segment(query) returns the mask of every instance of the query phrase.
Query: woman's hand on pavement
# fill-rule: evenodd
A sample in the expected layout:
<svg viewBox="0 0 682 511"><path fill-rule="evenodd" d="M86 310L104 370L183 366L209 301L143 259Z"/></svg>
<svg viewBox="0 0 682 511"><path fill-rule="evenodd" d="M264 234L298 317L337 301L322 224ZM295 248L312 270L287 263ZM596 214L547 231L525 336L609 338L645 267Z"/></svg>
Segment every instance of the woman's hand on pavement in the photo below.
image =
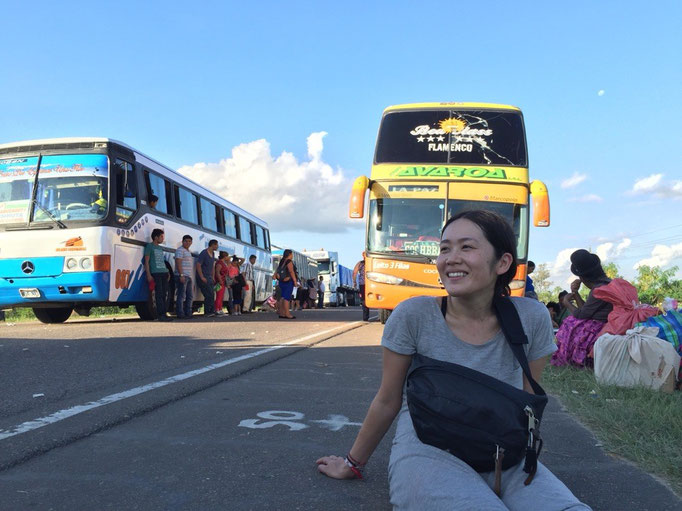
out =
<svg viewBox="0 0 682 511"><path fill-rule="evenodd" d="M329 477L337 479L351 479L356 477L354 472L346 464L343 457L336 456L332 455L333 456L326 456L321 458L316 461L318 470Z"/></svg>

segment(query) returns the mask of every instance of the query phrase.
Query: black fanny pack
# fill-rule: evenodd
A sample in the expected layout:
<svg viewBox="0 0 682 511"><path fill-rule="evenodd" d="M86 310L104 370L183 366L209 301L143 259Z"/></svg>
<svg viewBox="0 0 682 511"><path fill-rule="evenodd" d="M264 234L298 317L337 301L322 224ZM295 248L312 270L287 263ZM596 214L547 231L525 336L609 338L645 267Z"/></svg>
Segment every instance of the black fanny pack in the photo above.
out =
<svg viewBox="0 0 682 511"><path fill-rule="evenodd" d="M468 464L478 472L496 471L496 491L499 495L499 482L501 471L516 465L525 458L524 471L529 474L525 484L530 484L537 468L537 461L542 445L539 430L541 418L548 399L544 390L532 377L523 345L528 343L518 313L510 299L501 297L494 300L494 307L504 335L535 393L529 393L482 373L457 364L436 360L419 354L414 355L407 377L406 394L408 406L416 433L421 441L447 451ZM441 308L445 317L447 302L445 297Z"/></svg>

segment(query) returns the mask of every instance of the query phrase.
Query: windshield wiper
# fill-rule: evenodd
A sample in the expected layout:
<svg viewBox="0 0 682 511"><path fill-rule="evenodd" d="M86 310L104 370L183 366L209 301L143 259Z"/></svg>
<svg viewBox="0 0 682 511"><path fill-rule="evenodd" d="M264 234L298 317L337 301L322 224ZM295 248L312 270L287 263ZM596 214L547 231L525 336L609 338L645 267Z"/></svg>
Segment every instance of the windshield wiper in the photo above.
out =
<svg viewBox="0 0 682 511"><path fill-rule="evenodd" d="M38 202L38 200L34 198L31 202L34 204L52 220L62 229L64 229L68 227L52 213Z"/></svg>
<svg viewBox="0 0 682 511"><path fill-rule="evenodd" d="M404 256L408 258L413 259L420 261L424 261L429 263L434 264L437 256L430 256L404 250L389 250L391 251L386 251L376 252L385 255L389 255L389 256L394 254Z"/></svg>

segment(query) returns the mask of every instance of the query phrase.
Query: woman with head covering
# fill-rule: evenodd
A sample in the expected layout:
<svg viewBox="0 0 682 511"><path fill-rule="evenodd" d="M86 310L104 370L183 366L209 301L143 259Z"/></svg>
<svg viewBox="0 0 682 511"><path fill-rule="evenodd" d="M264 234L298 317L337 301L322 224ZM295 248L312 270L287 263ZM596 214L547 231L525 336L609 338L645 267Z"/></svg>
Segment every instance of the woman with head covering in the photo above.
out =
<svg viewBox="0 0 682 511"><path fill-rule="evenodd" d="M562 297L562 304L571 314L561 324L557 336L558 351L553 355L551 363L557 366L569 364L580 366L591 366L593 362L591 353L593 345L607 321L613 305L594 296L593 290L610 282L601 265L600 257L583 249L571 253L571 272L579 278L571 283L571 292ZM590 289L587 299L583 300L579 293L581 283Z"/></svg>
<svg viewBox="0 0 682 511"><path fill-rule="evenodd" d="M579 319L592 319L606 323L609 314L613 308L612 304L594 297L591 290L610 283L611 279L607 277L601 265L600 258L595 254L591 254L587 250L581 249L574 252L571 256L571 272L579 278L573 281L571 285L571 293L565 295L562 301L564 306L568 309L573 316ZM582 283L591 291L584 302L578 291Z"/></svg>

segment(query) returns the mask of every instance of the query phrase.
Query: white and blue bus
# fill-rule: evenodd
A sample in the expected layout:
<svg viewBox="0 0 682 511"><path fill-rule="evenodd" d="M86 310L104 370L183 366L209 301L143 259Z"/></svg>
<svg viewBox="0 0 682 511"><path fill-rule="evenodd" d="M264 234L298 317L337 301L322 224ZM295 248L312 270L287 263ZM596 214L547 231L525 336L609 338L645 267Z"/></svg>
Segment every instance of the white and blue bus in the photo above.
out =
<svg viewBox="0 0 682 511"><path fill-rule="evenodd" d="M0 145L0 308L30 307L41 322L58 323L66 321L74 310L85 316L95 306L134 306L142 319L150 319L153 314L143 263L143 250L155 227L165 231L164 253L170 268L175 269L174 253L185 233L193 236L191 251L195 256L208 245L209 239L218 239L220 250L246 258L255 254L255 301L261 304L272 292L272 261L268 226L265 222L189 179L121 142L104 138L60 138L29 141ZM195 306L204 299L195 284ZM149 206L151 195L159 197L155 209Z"/></svg>

